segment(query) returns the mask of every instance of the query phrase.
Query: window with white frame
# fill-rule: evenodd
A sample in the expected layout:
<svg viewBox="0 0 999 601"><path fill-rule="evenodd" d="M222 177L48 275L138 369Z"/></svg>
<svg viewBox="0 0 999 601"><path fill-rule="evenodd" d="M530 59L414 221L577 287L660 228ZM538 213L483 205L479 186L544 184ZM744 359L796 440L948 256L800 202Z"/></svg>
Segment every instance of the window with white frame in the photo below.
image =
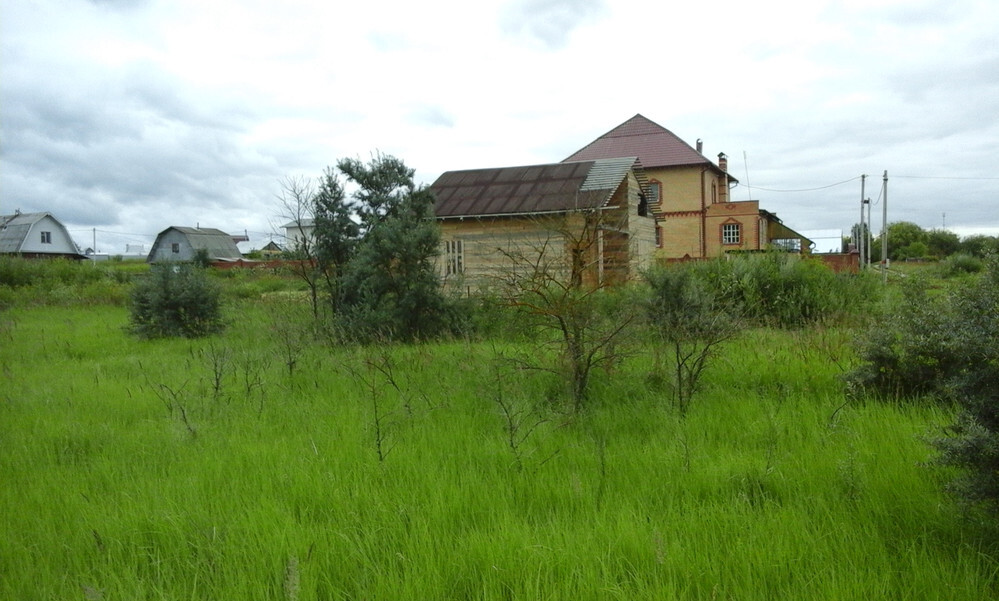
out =
<svg viewBox="0 0 999 601"><path fill-rule="evenodd" d="M41 244L52 244L51 232L47 231L40 232L41 236Z"/></svg>
<svg viewBox="0 0 999 601"><path fill-rule="evenodd" d="M463 241L459 239L444 240L444 267L445 275L461 274L464 270L463 247Z"/></svg>
<svg viewBox="0 0 999 601"><path fill-rule="evenodd" d="M729 245L741 244L741 224L736 222L734 223L726 223L721 225L722 229L721 233L722 237L722 244Z"/></svg>

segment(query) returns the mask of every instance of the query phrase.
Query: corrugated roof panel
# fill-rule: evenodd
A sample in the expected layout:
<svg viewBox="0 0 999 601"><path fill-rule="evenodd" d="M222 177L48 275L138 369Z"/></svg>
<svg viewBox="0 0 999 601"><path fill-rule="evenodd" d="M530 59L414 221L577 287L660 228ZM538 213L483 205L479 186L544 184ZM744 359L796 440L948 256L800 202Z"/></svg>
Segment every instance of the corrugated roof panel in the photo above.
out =
<svg viewBox="0 0 999 601"><path fill-rule="evenodd" d="M23 243L31 227L31 223L20 223L22 224L6 225L0 232L0 252L5 253L15 253L20 251Z"/></svg>
<svg viewBox="0 0 999 601"><path fill-rule="evenodd" d="M443 173L431 187L436 196L435 212L438 217L453 217L555 212L584 208L593 208L604 203L625 178L634 161L633 156L630 161L620 158L598 161L588 161L462 171Z"/></svg>
<svg viewBox="0 0 999 601"><path fill-rule="evenodd" d="M605 159L594 161L585 181L580 190L616 190L625 176L635 165L637 161L636 157L631 156L619 158Z"/></svg>

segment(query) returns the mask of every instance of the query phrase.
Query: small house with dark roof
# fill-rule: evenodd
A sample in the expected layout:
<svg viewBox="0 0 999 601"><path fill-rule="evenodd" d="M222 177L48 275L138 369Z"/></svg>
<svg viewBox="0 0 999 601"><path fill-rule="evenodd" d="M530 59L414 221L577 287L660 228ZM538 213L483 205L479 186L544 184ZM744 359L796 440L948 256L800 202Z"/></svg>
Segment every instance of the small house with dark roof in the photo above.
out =
<svg viewBox="0 0 999 601"><path fill-rule="evenodd" d="M218 229L209 228L172 226L159 233L147 257L147 262L153 263L167 261L176 261L189 262L195 259L199 251L203 252L209 261L232 261L241 259L242 255L237 246L232 236Z"/></svg>
<svg viewBox="0 0 999 601"><path fill-rule="evenodd" d="M648 201L657 219L657 256L667 259L690 257L715 257L731 251L755 251L770 248L809 248L810 240L784 225L775 214L761 209L757 200L731 201L730 190L739 181L728 173L727 157L721 152L716 163L703 156L700 139L695 149L667 129L638 114L598 138L566 158L566 162L636 156L643 166L648 178Z"/></svg>
<svg viewBox="0 0 999 601"><path fill-rule="evenodd" d="M76 244L63 224L49 212L23 213L18 211L11 215L0 216L0 254L16 255L27 258L59 258L84 259Z"/></svg>
<svg viewBox="0 0 999 601"><path fill-rule="evenodd" d="M450 171L441 175L430 187L435 196L435 214L440 224L443 248L440 262L441 276L469 287L485 286L508 274L517 257L535 256L539 260L559 262L589 284L600 285L637 276L641 268L647 266L655 249L655 220L648 207L642 185L645 176L640 162L633 156L525 166Z"/></svg>

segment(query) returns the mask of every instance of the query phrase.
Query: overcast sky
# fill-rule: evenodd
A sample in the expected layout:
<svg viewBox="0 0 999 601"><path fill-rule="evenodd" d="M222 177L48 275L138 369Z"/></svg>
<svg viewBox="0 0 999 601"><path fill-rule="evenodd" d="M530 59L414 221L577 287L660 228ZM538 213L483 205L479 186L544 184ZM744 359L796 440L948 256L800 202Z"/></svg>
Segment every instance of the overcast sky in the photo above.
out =
<svg viewBox="0 0 999 601"><path fill-rule="evenodd" d="M0 213L50 211L67 225L82 248L96 244L99 252L122 253L127 243L150 246L157 233L172 225L215 227L231 233L249 232L252 247L263 246L286 220L278 196L287 177L315 177L341 157L369 158L374 151L396 155L416 170L418 181L430 185L442 171L557 162L639 112L693 144L702 137L706 157L728 154L730 172L741 180L733 200L755 199L796 230L848 229L860 219L861 173L874 206L874 231L881 231L882 175L888 171L888 220L969 233L999 234L999 6L995 0L824 0L676 2L625 0L450 0L359 2L244 0L12 0L0 7Z"/></svg>

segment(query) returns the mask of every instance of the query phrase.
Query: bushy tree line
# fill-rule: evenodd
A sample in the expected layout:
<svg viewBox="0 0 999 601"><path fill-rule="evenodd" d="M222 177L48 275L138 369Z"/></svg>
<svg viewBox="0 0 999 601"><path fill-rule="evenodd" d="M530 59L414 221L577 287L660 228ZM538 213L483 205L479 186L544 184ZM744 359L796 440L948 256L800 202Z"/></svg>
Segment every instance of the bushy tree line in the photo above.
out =
<svg viewBox="0 0 999 601"><path fill-rule="evenodd" d="M914 281L905 286L901 300L867 335L860 349L862 365L849 376L849 386L853 393L895 399L931 399L953 403L959 408L958 418L945 434L933 440L941 463L962 468L962 476L953 483L954 490L970 501L983 503L994 510L999 510L999 261L994 257L986 261L986 269L978 279L958 285L947 291L933 291L924 282Z"/></svg>
<svg viewBox="0 0 999 601"><path fill-rule="evenodd" d="M934 229L926 230L913 222L902 221L889 223L887 228L888 242L888 258L893 261L912 259L927 259L938 260L957 255L962 255L983 259L989 254L999 252L999 237L983 235L973 235L962 238L955 233L945 229ZM882 245L879 236L868 237L872 260L876 262L881 260ZM858 240L862 233L858 223L852 229L852 239ZM872 236L872 232L867 232L868 236Z"/></svg>
<svg viewBox="0 0 999 601"><path fill-rule="evenodd" d="M830 321L862 313L876 296L877 281L873 278L835 273L821 262L784 252L763 253L729 256L714 260L685 263L668 267L688 271L695 280L703 282L719 302L732 309L753 324L782 327L797 327L821 321Z"/></svg>

